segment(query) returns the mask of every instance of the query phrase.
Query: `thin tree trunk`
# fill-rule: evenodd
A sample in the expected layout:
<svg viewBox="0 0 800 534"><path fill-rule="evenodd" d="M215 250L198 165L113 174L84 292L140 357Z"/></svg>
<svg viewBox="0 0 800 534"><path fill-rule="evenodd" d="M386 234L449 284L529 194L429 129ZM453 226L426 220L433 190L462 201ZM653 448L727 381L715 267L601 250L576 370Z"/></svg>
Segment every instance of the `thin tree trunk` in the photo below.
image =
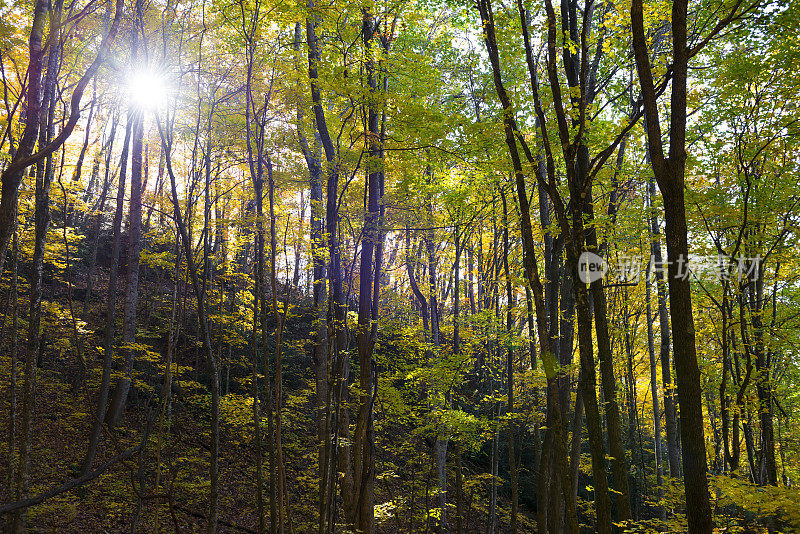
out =
<svg viewBox="0 0 800 534"><path fill-rule="evenodd" d="M62 235L65 252L65 269L67 277L67 298L70 317L77 358L80 370L80 375L75 383L75 389L79 385L85 387L85 383L87 368L83 350L83 340L79 333L77 319L74 308L72 274L69 241L67 235L67 219L66 215L69 211L69 204L67 191L62 182L61 176L59 176L58 182L64 198L64 213L62 229Z"/></svg>
<svg viewBox="0 0 800 534"><path fill-rule="evenodd" d="M109 397L113 356L114 335L116 312L117 286L121 237L121 225L122 221L128 156L132 126L132 122L129 114L129 119L127 123L122 151L116 203L116 209L113 224L113 238L110 271L108 289L103 352L103 368L100 388L93 423L86 455L83 461L81 469L83 475L87 474L91 469L100 441Z"/></svg>
<svg viewBox="0 0 800 534"><path fill-rule="evenodd" d="M583 423L583 400L580 391L576 391L575 407L573 413L572 434L570 454L571 463L570 466L570 475L572 479L573 491L573 499L577 500L578 485L580 473L581 439ZM579 375L578 379L579 383L581 379Z"/></svg>
<svg viewBox="0 0 800 534"><path fill-rule="evenodd" d="M467 285L470 307L470 311L473 316L476 312L476 307L474 285L474 246L468 246L468 281Z"/></svg>
<svg viewBox="0 0 800 534"><path fill-rule="evenodd" d="M84 159L89 143L92 122L96 101L96 79L93 84L93 92L86 124L84 139L78 158L76 162L72 181L74 185L78 184L80 181ZM69 207L65 208L64 219L65 220L64 227L73 224L74 210L74 203L70 203ZM90 182L89 186L93 185ZM87 191L90 189L87 186ZM93 172L92 177L95 176Z"/></svg>
<svg viewBox="0 0 800 534"><path fill-rule="evenodd" d="M297 107L298 137L309 169L310 233L311 251L313 271L313 298L315 313L312 347L312 359L314 364L316 385L318 449L318 463L320 476L319 495L319 518L318 533L323 534L330 514L330 503L326 502L327 489L331 482L327 476L329 460L327 452L330 448L330 430L329 377L327 343L327 330L325 322L325 306L326 296L324 226L324 204L322 182L322 171L320 163L318 134L314 135L315 142L312 148L306 139L304 131L304 117L302 105ZM301 44L300 22L295 26L295 46L298 51Z"/></svg>
<svg viewBox="0 0 800 534"><path fill-rule="evenodd" d="M319 84L318 66L321 56L316 31L316 27L319 21L317 16L308 16L306 23L306 33L308 48L308 71L312 106L316 125L327 166L327 184L325 225L328 238L329 260L328 278L329 282L329 303L327 316L328 342L328 355L333 371L331 378L333 389L333 404L335 408L330 426L337 434L340 427L346 431L348 427L345 413L339 411L339 407L346 399L346 385L349 374L349 362L343 355L347 341L344 328L346 304L343 297L340 251L338 198L339 172L338 153L330 134L323 106L322 93ZM351 473L350 452L347 447L340 447L336 440L331 440L331 451L338 451L339 468L334 470L333 462L329 460L329 467L331 475L338 472ZM342 477L343 497L346 501L352 493L346 489L349 483L346 477ZM329 493L328 502L332 512L332 491L334 482L331 478L329 482ZM307 4L310 10L315 7L315 0L308 0ZM328 523L328 529L334 529L333 520ZM352 504L346 504L345 509L352 508Z"/></svg>
<svg viewBox="0 0 800 534"><path fill-rule="evenodd" d="M256 500L259 526L258 530L259 534L266 532L265 502L263 492L263 458L261 428L260 399L259 374L262 366L259 348L259 321L260 301L265 293L262 286L264 280L263 265L263 235L257 231L255 234L256 266L253 272L254 277L253 306L252 344L252 382L254 437L254 441L256 460ZM261 347L262 351L266 352L266 347Z"/></svg>
<svg viewBox="0 0 800 534"><path fill-rule="evenodd" d="M499 423L499 419L501 407L500 403L497 403L497 411L494 423L496 426L491 447L490 466L491 482L489 500L489 515L487 525L486 534L496 534L498 526L497 522L498 486L498 481L499 475L498 471L499 465L499 438L500 432Z"/></svg>
<svg viewBox="0 0 800 534"><path fill-rule="evenodd" d="M16 423L18 399L18 375L17 371L18 357L18 327L19 305L18 282L18 239L17 228L15 227L12 238L11 290L12 306L12 314L10 348L11 373L9 388L8 445L8 454L7 495L13 495L16 469L16 454L18 437ZM8 517L8 529L11 530L12 518Z"/></svg>
<svg viewBox="0 0 800 534"><path fill-rule="evenodd" d="M117 384L108 409L107 420L110 427L116 425L120 420L126 404L131 383L135 350L131 346L136 343L138 298L141 242L142 220L142 181L143 159L143 110L134 108L128 117L132 121L131 154L131 177L128 222L129 233L128 237L126 290L123 317L123 345L122 353L124 360L123 373ZM134 25L136 29L132 34L132 62L139 60L138 48L139 48L138 36L143 24L143 0L137 0L135 7L136 12Z"/></svg>
<svg viewBox="0 0 800 534"><path fill-rule="evenodd" d="M651 263L649 262L645 280L646 288L646 313L648 344L648 352L650 367L650 376L653 417L655 465L658 504L657 508L661 519L666 521L666 510L662 503L664 499L662 454L661 421L657 373L657 363L655 353L655 345L653 328L652 299Z"/></svg>
<svg viewBox="0 0 800 534"><path fill-rule="evenodd" d="M370 98L365 113L367 117L365 134L370 158L365 185L365 216L361 252L357 339L359 363L359 387L360 391L357 422L353 437L353 489L354 493L352 515L347 521L360 531L369 534L374 531L374 496L375 474L373 413L374 397L374 375L375 371L373 357L374 342L372 321L376 314L374 308L377 304L373 297L374 286L378 283L373 277L373 263L380 261L377 257L373 260L379 236L381 161L381 146L379 124L380 116L378 104L375 100L378 92L376 65L372 57L371 49L376 31L374 15L367 9L362 9L362 39L365 51L365 67Z"/></svg>
<svg viewBox="0 0 800 534"><path fill-rule="evenodd" d="M270 279L272 298L272 309L276 323L275 342L275 371L274 386L275 452L278 478L276 482L278 507L278 533L282 534L288 528L291 533L291 525L282 443L282 420L281 413L283 392L282 387L282 371L283 337L286 318L289 306L288 295L284 304L283 315L279 308L276 265L277 251L277 242L275 204L275 184L271 161L268 154L267 160L270 230Z"/></svg>
<svg viewBox="0 0 800 534"><path fill-rule="evenodd" d="M300 289L300 262L302 254L300 237L302 228L305 218L306 206L304 192L302 189L300 192L300 207L298 221L298 230L293 242L294 254L293 278L292 285L295 293L299 293Z"/></svg>
<svg viewBox="0 0 800 534"><path fill-rule="evenodd" d="M436 286L437 280L436 267L435 238L433 229L427 231L424 239L427 251L429 290L429 308L431 336L435 358L439 361L441 340L440 331L440 321ZM440 435L447 430L440 427L436 440L435 449L436 467L439 486L438 498L440 511L439 522L439 532L447 532L449 528L447 520L447 486L446 461L448 442L446 436ZM429 203L428 210L432 216L432 205Z"/></svg>
<svg viewBox="0 0 800 534"><path fill-rule="evenodd" d="M107 150L105 161L104 179L101 193L94 216L95 221L92 234L92 242L90 260L86 275L86 291L84 299L82 314L82 320L86 321L89 302L92 295L102 223L104 219L104 212L109 190L110 184L113 180L111 173L111 161L113 153L113 146L116 134L117 121L113 119L108 143L104 150ZM97 157L99 162L100 154Z"/></svg>
<svg viewBox="0 0 800 534"><path fill-rule="evenodd" d="M483 24L483 35L491 63L494 83L499 98L503 107L505 141L513 163L517 195L520 211L520 220L523 249L523 261L526 277L533 293L537 320L538 337L541 347L540 354L548 381L547 396L547 419L548 431L552 430L552 439L555 455L555 463L563 481L562 488L566 509L567 531L575 534L578 530L577 515L569 477L565 437L563 431L560 401L558 399L558 376L555 369L556 355L551 346L551 335L546 308L544 291L539 277L532 232L529 203L525 182L525 178L514 132L518 130L512 111L512 105L502 81L491 3L487 0L483 0L478 4Z"/></svg>
<svg viewBox="0 0 800 534"><path fill-rule="evenodd" d="M631 453L633 465L640 465L640 472L645 473L641 467L643 463L640 439L637 448L637 435L640 435L640 428L637 415L637 394L633 360L634 354L633 341L631 334L630 313L628 307L628 291L625 287L625 303L622 307L622 314L623 342L626 359L626 377L628 412L628 447ZM639 521L641 514L642 496L647 495L647 489L645 477L632 477L632 490L628 498L632 519Z"/></svg>
<svg viewBox="0 0 800 534"><path fill-rule="evenodd" d="M503 267L506 284L507 302L506 327L506 335L510 337L507 341L506 361L507 405L506 413L508 420L508 458L511 483L511 516L509 533L516 534L518 519L519 490L518 469L515 455L514 394L514 360L512 332L513 324L513 310L516 304L509 269L509 258L508 212L505 192L501 187L500 191L503 207Z"/></svg>
<svg viewBox="0 0 800 534"><path fill-rule="evenodd" d="M615 377L609 332L608 309L603 281L599 279L591 283L591 294L594 314L595 332L598 348L598 356L600 361L601 381L605 410L610 455L615 489L618 521L624 522L632 519L631 502L631 494L629 488L626 456L622 440L622 425L619 406L617 399L617 382ZM586 239L586 244L589 250L600 251L594 226L589 226ZM587 224L591 225L593 220L592 191L589 187L585 209ZM580 150L578 158L585 152L584 157L588 157L588 151ZM579 163L579 168L584 167Z"/></svg>
<svg viewBox="0 0 800 534"><path fill-rule="evenodd" d="M208 534L216 534L218 520L219 476L219 436L220 432L219 415L219 376L216 359L213 353L210 339L206 306L193 255L192 244L189 238L180 207L177 190L177 185L171 162L171 136L169 142L159 122L158 126L171 184L172 199L175 221L179 231L187 263L187 267L197 302L197 311L205 356L211 372L211 442L209 511L207 516L208 522L207 530Z"/></svg>
<svg viewBox="0 0 800 534"><path fill-rule="evenodd" d="M180 244L177 232L175 232L175 266L173 272L173 287L171 303L170 320L164 379L161 392L161 404L159 414L156 462L155 491L159 490L161 483L161 455L164 448L164 432L165 420L171 403L172 381L172 363L176 340L178 336L176 317L178 305L178 289L181 283L180 272L182 250Z"/></svg>
<svg viewBox="0 0 800 534"><path fill-rule="evenodd" d="M33 431L36 401L37 362L41 348L40 337L42 293L42 278L46 236L50 220L49 201L49 191L53 173L52 154L43 161L39 161L36 166L35 203L35 234L32 271L30 281L30 307L29 311L27 348L24 372L24 382L20 430L20 444L15 487L14 500L18 501L27 498L31 479L30 469L34 435ZM54 95L61 51L59 26L61 22L62 2L59 0L49 11L51 33L52 42L48 55L47 70L44 81L44 91L39 118L39 148L46 146L53 135L55 106ZM11 534L20 534L26 531L27 507L12 512Z"/></svg>
<svg viewBox="0 0 800 534"><path fill-rule="evenodd" d="M463 495L462 466L462 460L461 449L458 443L454 443L455 454L456 458L455 488L456 494L456 534L463 534L464 530L463 529Z"/></svg>

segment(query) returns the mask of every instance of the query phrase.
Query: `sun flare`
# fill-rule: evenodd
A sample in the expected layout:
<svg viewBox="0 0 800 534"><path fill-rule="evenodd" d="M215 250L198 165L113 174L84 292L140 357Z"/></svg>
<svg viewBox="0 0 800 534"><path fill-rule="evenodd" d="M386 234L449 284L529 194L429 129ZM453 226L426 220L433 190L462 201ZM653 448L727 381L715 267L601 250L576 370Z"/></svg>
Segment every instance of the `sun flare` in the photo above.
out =
<svg viewBox="0 0 800 534"><path fill-rule="evenodd" d="M163 76L151 70L141 70L131 72L127 78L127 89L130 102L137 107L146 110L158 110L166 104L169 93L169 88L167 83Z"/></svg>

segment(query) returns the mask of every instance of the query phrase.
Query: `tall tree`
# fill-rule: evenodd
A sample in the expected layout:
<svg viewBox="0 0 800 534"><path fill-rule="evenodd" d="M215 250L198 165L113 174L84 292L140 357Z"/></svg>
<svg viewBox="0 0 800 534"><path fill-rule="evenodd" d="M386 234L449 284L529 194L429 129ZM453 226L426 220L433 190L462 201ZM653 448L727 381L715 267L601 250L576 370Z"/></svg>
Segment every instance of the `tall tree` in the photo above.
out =
<svg viewBox="0 0 800 534"><path fill-rule="evenodd" d="M642 0L632 0L630 10L634 54L644 109L650 160L655 178L664 200L665 220L665 235L667 244L670 314L673 337L678 399L681 414L680 427L682 462L689 532L711 532L713 528L707 477L707 463L704 436L700 370L698 366L690 280L686 274L686 266L689 260L688 235L685 198L687 102L689 61L705 47L709 41L733 21L754 8L738 0L732 5L723 9L721 18L715 15L716 21L706 35L700 36L692 46L689 41L689 19L688 0L673 1L671 10L672 58L667 155L662 144L662 130L656 90L646 37Z"/></svg>
<svg viewBox="0 0 800 534"><path fill-rule="evenodd" d="M123 347L124 362L123 375L117 384L110 403L107 423L112 426L118 424L126 404L131 382L136 341L142 222L142 188L144 117L145 109L132 107L128 116L131 121L131 173L128 221L128 245L126 289L123 316ZM137 0L135 4L135 14L131 37L131 60L133 65L141 61L139 35L144 36L143 18L144 14L144 0ZM146 43L141 43L142 48L146 49Z"/></svg>
<svg viewBox="0 0 800 534"><path fill-rule="evenodd" d="M35 205L34 222L35 230L32 274L30 278L30 301L21 416L19 455L14 492L15 500L21 500L28 496L31 477L31 456L36 400L37 370L41 347L42 283L46 236L50 220L49 192L54 171L52 154L37 162L35 170ZM51 5L48 10L50 31L49 38L51 45L47 56L46 71L43 82L43 90L38 129L38 145L40 150L50 143L54 132L56 103L55 98L56 83L61 64L61 51L62 37L61 28L63 4L60 0L55 5ZM26 532L27 508L13 512L10 531L14 534Z"/></svg>

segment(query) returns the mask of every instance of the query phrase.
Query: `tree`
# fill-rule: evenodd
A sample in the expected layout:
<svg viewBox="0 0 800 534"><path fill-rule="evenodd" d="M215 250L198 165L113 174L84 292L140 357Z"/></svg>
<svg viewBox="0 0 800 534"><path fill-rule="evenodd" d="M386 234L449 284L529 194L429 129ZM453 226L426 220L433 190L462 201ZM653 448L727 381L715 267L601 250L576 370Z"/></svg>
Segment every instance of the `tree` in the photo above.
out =
<svg viewBox="0 0 800 534"><path fill-rule="evenodd" d="M668 264L668 276L671 326L673 334L678 400L681 410L681 450L689 532L712 532L712 522L707 479L707 465L704 438L700 372L697 360L690 280L679 273L679 261L688 261L688 235L684 191L686 164L687 85L689 60L702 50L707 43L735 19L741 17L754 7L737 1L696 44L690 46L688 31L688 1L674 2L671 10L672 56L669 126L669 150L666 156L662 145L662 129L657 106L657 97L645 34L642 0L632 0L630 12L634 54L644 107L649 153L655 178L664 199L667 249L668 258L675 258Z"/></svg>

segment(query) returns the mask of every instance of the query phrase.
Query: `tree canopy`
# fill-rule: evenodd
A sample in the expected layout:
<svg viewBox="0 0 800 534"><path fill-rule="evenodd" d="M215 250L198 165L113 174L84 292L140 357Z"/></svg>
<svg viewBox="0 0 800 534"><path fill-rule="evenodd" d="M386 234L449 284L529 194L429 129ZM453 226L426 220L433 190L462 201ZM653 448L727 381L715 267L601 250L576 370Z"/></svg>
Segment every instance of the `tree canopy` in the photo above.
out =
<svg viewBox="0 0 800 534"><path fill-rule="evenodd" d="M705 0L428 1L136 0L9 0L0 6L0 174L0 438L0 521L7 532L477 533L788 532L800 530L800 396L800 266L794 253L800 241L800 3Z"/></svg>

